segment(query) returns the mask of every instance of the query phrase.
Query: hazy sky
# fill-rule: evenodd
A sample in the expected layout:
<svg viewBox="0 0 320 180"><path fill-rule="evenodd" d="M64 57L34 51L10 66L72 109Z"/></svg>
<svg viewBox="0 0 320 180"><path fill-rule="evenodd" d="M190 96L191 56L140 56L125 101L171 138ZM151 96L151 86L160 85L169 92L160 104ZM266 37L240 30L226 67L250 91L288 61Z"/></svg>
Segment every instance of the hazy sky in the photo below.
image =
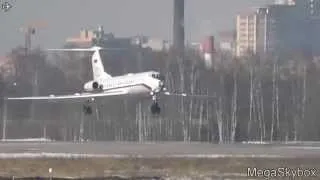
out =
<svg viewBox="0 0 320 180"><path fill-rule="evenodd" d="M140 34L171 40L172 35L173 9L173 0L51 0L7 0L14 6L11 10L5 13L0 10L0 55L8 52L11 48L24 43L24 38L23 33L19 32L20 27L33 22L43 21L47 23L47 27L39 30L33 38L33 45L40 45L46 48L61 46L67 37L78 35L81 28L96 28L99 24L103 25L106 32L114 32L116 36L130 36ZM268 0L186 0L185 9L186 37L188 41L196 41L205 35L211 33L213 34L221 30L230 29L234 26L234 18L235 14L260 5L270 1Z"/></svg>

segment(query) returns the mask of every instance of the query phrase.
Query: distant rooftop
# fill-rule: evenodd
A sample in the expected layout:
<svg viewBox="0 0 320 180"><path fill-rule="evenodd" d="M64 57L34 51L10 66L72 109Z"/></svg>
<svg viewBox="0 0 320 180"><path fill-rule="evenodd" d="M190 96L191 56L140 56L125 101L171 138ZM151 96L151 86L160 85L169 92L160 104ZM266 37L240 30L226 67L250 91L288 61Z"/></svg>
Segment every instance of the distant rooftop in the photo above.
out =
<svg viewBox="0 0 320 180"><path fill-rule="evenodd" d="M274 4L279 5L295 5L295 0L275 0L274 3Z"/></svg>
<svg viewBox="0 0 320 180"><path fill-rule="evenodd" d="M227 38L234 37L236 35L235 31L222 31L218 32L218 37L221 38Z"/></svg>
<svg viewBox="0 0 320 180"><path fill-rule="evenodd" d="M8 62L9 60L10 59L6 56L0 56L0 66Z"/></svg>

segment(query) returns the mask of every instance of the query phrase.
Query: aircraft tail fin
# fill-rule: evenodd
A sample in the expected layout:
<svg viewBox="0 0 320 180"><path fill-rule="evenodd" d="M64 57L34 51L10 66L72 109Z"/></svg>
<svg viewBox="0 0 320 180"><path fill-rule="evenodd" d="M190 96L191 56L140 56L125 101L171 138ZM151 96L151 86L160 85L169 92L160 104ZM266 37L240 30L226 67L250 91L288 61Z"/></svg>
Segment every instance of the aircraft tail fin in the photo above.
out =
<svg viewBox="0 0 320 180"><path fill-rule="evenodd" d="M119 50L122 48L103 48L95 46L91 48L81 48L63 49L47 49L50 51L74 51L83 52L85 51L94 52L91 58L92 69L93 73L93 80L97 80L107 78L112 78L112 76L106 72L105 71L102 61L100 53L100 50Z"/></svg>
<svg viewBox="0 0 320 180"><path fill-rule="evenodd" d="M93 80L97 80L107 78L112 78L112 76L105 72L105 71L100 54L100 50L98 49L96 50L95 50L91 58L92 69L93 73Z"/></svg>

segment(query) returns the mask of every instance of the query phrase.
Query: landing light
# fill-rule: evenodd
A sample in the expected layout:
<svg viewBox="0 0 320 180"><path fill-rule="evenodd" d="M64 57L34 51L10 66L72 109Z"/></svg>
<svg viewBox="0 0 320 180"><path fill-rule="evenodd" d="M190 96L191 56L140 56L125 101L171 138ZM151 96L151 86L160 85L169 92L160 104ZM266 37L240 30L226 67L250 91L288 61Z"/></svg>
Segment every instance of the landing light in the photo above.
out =
<svg viewBox="0 0 320 180"><path fill-rule="evenodd" d="M56 96L52 94L48 96L53 97Z"/></svg>

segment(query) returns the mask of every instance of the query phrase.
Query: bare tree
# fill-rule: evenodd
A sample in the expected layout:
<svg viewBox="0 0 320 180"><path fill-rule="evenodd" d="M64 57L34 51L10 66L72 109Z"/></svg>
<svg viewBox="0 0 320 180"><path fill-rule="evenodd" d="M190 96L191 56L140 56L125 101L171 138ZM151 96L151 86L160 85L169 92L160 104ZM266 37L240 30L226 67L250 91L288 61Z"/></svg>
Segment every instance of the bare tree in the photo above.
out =
<svg viewBox="0 0 320 180"><path fill-rule="evenodd" d="M235 142L235 138L237 125L237 117L238 99L237 101L238 97L238 66L236 63L236 66L233 71L233 79L234 83L233 86L234 88L233 93L232 100L231 123L231 142Z"/></svg>
<svg viewBox="0 0 320 180"><path fill-rule="evenodd" d="M277 74L277 58L275 58L274 62L273 60L273 65L272 82L272 93L273 91L272 98L272 120L271 124L270 141L272 142L274 138L274 133L275 123L278 122L278 116L275 114L278 114L277 104L277 86L276 82Z"/></svg>
<svg viewBox="0 0 320 180"><path fill-rule="evenodd" d="M224 126L223 121L224 121L223 117L224 105L224 94L222 89L224 86L224 78L222 73L220 73L220 90L218 96L217 94L218 100L219 101L215 101L215 112L218 125L219 137L219 143L223 143L225 138L224 137Z"/></svg>
<svg viewBox="0 0 320 180"><path fill-rule="evenodd" d="M250 75L249 73L250 83L250 98L249 107L250 105L249 110L249 118L247 130L247 135L249 139L251 135L252 122L253 122L252 118L253 120L253 109L255 108L254 99L254 67L255 69L254 64L252 61L249 61L249 67Z"/></svg>

